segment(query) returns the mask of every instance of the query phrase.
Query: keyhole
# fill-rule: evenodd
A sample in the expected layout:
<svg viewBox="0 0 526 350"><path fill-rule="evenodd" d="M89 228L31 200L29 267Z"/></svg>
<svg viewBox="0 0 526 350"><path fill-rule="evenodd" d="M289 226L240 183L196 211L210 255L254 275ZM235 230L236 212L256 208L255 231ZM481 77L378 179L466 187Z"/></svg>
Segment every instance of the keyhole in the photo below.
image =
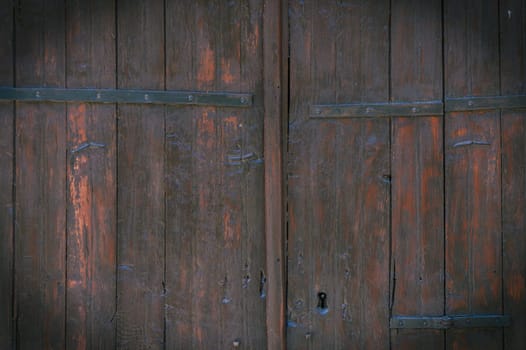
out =
<svg viewBox="0 0 526 350"><path fill-rule="evenodd" d="M328 313L327 298L327 294L324 292L319 292L318 295L318 302L317 309L319 314L324 315Z"/></svg>

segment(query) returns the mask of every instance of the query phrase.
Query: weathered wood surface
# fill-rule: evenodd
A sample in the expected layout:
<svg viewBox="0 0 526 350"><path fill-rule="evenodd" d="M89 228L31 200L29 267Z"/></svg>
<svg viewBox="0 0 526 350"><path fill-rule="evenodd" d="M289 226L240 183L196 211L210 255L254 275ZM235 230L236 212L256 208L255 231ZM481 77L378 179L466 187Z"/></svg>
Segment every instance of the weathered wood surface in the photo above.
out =
<svg viewBox="0 0 526 350"><path fill-rule="evenodd" d="M117 347L128 349L162 349L164 345L165 261L165 237L164 150L165 106L150 106L118 105L117 168L118 177L117 200L117 306L116 321ZM158 0L146 2L136 0L117 3L117 75L118 87L129 88L164 89L164 42L163 1Z"/></svg>
<svg viewBox="0 0 526 350"><path fill-rule="evenodd" d="M14 136L14 102L2 102L0 106L0 348L8 349L14 346L13 301L13 266L14 262L13 229L14 210L13 201L13 176L14 154L13 144ZM13 58L13 51L14 47L13 38L13 19L11 1L3 0L0 3L0 25L3 29L0 33L0 78L0 85L9 86L14 85Z"/></svg>
<svg viewBox="0 0 526 350"><path fill-rule="evenodd" d="M287 295L286 266L287 262L286 241L286 209L285 174L284 165L286 161L287 123L288 109L288 61L289 53L288 20L288 2L282 1L266 0L264 4L263 21L263 40L264 44L263 55L263 80L264 118L265 196L266 265L267 275L259 277L266 280L266 306L267 348L279 350L286 348L286 313Z"/></svg>
<svg viewBox="0 0 526 350"><path fill-rule="evenodd" d="M67 107L67 208L67 268L66 347L73 349L109 349L115 346L116 240L116 109L114 105L100 105L85 103L69 103ZM115 17L113 1L100 0L94 1L71 0L67 2L66 53L66 82L68 88L115 87L115 43L114 39Z"/></svg>
<svg viewBox="0 0 526 350"><path fill-rule="evenodd" d="M503 312L512 316L512 326L504 331L504 349L521 349L526 348L526 284L526 150L526 110L501 111L502 149L502 204L503 258ZM524 1L518 0L506 0L500 2L500 65L501 69L500 76L501 82L500 91L502 95L513 95L526 93L526 5Z"/></svg>
<svg viewBox="0 0 526 350"><path fill-rule="evenodd" d="M392 119L391 183L391 236L392 247L391 264L391 316L398 315L443 315L444 301L443 292L444 264L443 183L443 128L441 115L422 118L398 117ZM442 100L442 14L441 1L428 1L405 0L392 2L391 25L391 100L396 101ZM391 345L393 349L444 349L444 332L438 330L391 330Z"/></svg>
<svg viewBox="0 0 526 350"><path fill-rule="evenodd" d="M288 345L290 349L347 348L366 348L385 349L389 347L388 312L389 258L389 160L389 120L309 120L309 104L364 102L386 102L389 96L389 47L388 43L389 1L380 1L357 3L292 1L290 7L290 60L290 103L288 173L289 208L288 265ZM323 303L320 299L320 293L327 294Z"/></svg>
<svg viewBox="0 0 526 350"><path fill-rule="evenodd" d="M65 106L42 103L16 103L16 180L15 271L15 303L16 311L17 347L21 349L65 348L65 297L66 211L66 123ZM65 87L65 55L64 48L65 36L64 1L39 1L35 0L18 9L19 19L16 24L16 82L18 86L41 85Z"/></svg>
<svg viewBox="0 0 526 350"><path fill-rule="evenodd" d="M256 98L253 110L208 108L167 108L165 148L166 152L167 210L166 263L166 335L167 347L186 349L232 348L236 344L241 348L266 349L265 302L261 281L265 273L263 210L263 158L262 136L263 118L261 100ZM227 3L220 1L174 1L167 1L167 32L187 32L188 36L179 36L167 39L167 88L231 91L253 91L261 95L262 26L261 17L263 8L258 1ZM184 20L177 14L186 12Z"/></svg>
<svg viewBox="0 0 526 350"><path fill-rule="evenodd" d="M0 102L0 349L207 349L211 348L290 349L346 348L397 349L522 349L526 347L526 216L526 128L524 110L512 106L514 96L526 94L526 6L523 0L348 1L127 1L4 1L0 9L0 86L34 87L228 91L254 94L253 105L246 108L187 106L29 102ZM406 101L440 101L447 111L443 116L380 115L374 118L312 118L313 104L394 104ZM511 314L511 327L436 330L389 329L389 316ZM507 103L469 111L447 110L448 100L475 96L502 96L483 103Z"/></svg>
<svg viewBox="0 0 526 350"><path fill-rule="evenodd" d="M502 310L502 259L501 194L501 145L499 111L475 111L447 113L445 118L445 194L446 236L446 314L500 314ZM499 94L499 25L497 1L449 1L445 1L445 92L447 97L455 97ZM447 330L446 335L446 346L452 348L471 348L502 349L502 329L480 329L476 330Z"/></svg>

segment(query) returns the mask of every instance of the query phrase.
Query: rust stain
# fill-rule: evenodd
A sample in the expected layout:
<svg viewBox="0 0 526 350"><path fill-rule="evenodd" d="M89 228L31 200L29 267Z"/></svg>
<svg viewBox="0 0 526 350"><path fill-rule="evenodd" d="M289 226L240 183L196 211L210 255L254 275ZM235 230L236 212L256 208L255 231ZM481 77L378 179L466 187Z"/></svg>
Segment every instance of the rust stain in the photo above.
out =
<svg viewBox="0 0 526 350"><path fill-rule="evenodd" d="M68 110L70 124L74 125L74 131L73 135L75 143L81 143L86 141L87 137L86 130L88 130L86 123L86 104L79 104L70 106Z"/></svg>
<svg viewBox="0 0 526 350"><path fill-rule="evenodd" d="M255 55L257 52L257 48L258 50L260 35L259 28L257 25L254 29L253 34L252 32L250 43L249 41L250 49L251 53Z"/></svg>
<svg viewBox="0 0 526 350"><path fill-rule="evenodd" d="M234 116L233 115L226 117L224 120L225 124L227 124L227 127L232 127L235 129L239 128L238 127L238 124L239 120L237 116Z"/></svg>
<svg viewBox="0 0 526 350"><path fill-rule="evenodd" d="M232 220L232 216L230 212L228 211L224 213L223 218L224 237L227 242L233 240L235 235L235 231L233 226L231 224Z"/></svg>
<svg viewBox="0 0 526 350"><path fill-rule="evenodd" d="M241 231L241 222L234 217L230 211L226 211L223 216L223 224L224 238L228 245L232 246L232 243L240 241Z"/></svg>
<svg viewBox="0 0 526 350"><path fill-rule="evenodd" d="M223 57L221 60L221 66L222 74L221 78L223 83L229 84L233 83L235 79L233 74L232 73L231 65L229 61L226 61Z"/></svg>
<svg viewBox="0 0 526 350"><path fill-rule="evenodd" d="M526 285L525 277L521 273L517 273L509 277L509 281L507 285L507 292L513 301L518 303L522 302L524 297L525 297Z"/></svg>
<svg viewBox="0 0 526 350"><path fill-rule="evenodd" d="M215 76L215 72L214 51L210 47L206 47L202 52L200 58L198 71L197 76L198 81L205 84L213 81Z"/></svg>
<svg viewBox="0 0 526 350"><path fill-rule="evenodd" d="M203 342L203 334L202 330L199 326L195 328L195 334L197 342L200 344Z"/></svg>
<svg viewBox="0 0 526 350"><path fill-rule="evenodd" d="M453 133L453 138L459 137L466 137L464 136L468 135L468 128L464 127L458 127Z"/></svg>

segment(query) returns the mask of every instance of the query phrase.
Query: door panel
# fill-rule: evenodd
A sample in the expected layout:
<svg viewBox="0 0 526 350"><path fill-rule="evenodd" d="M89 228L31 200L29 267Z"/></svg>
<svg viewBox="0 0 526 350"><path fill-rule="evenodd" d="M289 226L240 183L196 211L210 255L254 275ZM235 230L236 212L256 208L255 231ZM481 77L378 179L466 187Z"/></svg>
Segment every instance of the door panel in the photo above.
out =
<svg viewBox="0 0 526 350"><path fill-rule="evenodd" d="M391 121L391 138L392 142L391 159L391 245L391 276L392 280L391 303L392 315L442 315L444 310L444 295L442 286L444 282L444 235L443 138L443 121L440 115L417 117L393 117ZM393 1L391 11L391 101L442 100L443 91L442 76L442 28L441 1ZM444 349L444 331L427 329L392 329L391 334L392 349Z"/></svg>
<svg viewBox="0 0 526 350"><path fill-rule="evenodd" d="M432 349L522 348L526 337L519 335L516 323L523 324L525 264L517 255L524 254L523 215L511 206L522 208L524 169L523 148L524 127L521 113L505 96L500 103L490 96L524 94L524 39L526 35L523 1L500 2L500 20L497 1L437 1L348 2L328 1L290 1L290 105L288 147L288 343L291 348L360 348ZM446 321L448 316L513 315L511 326L486 325L470 328L468 323ZM445 324L422 323L423 328L392 323L398 316L427 317L446 317ZM418 103L438 101L443 111L418 114ZM397 114L395 106L413 104L413 108ZM482 96L481 100L473 102L471 96ZM320 291L326 294L326 300L320 300ZM486 104L484 108L475 106L480 101Z"/></svg>
<svg viewBox="0 0 526 350"><path fill-rule="evenodd" d="M386 101L388 97L388 1L377 1L366 3L312 2L292 1L290 15L291 54L288 188L289 224L288 341L290 349L345 348L356 347L381 349L389 346L387 323L388 319L389 256L389 152L390 146L389 121L384 119L370 120L323 120L309 118L309 105L315 103L329 103L353 101ZM325 293L327 300L321 300L321 293Z"/></svg>
<svg viewBox="0 0 526 350"><path fill-rule="evenodd" d="M446 263L446 314L502 314L502 255L500 145L500 117L498 111L474 111L470 112L447 113L445 117L445 165ZM445 53L445 93L447 97L499 95L498 13L498 1L462 2L449 0L444 3ZM502 330L497 328L474 330L447 330L447 348L502 349Z"/></svg>

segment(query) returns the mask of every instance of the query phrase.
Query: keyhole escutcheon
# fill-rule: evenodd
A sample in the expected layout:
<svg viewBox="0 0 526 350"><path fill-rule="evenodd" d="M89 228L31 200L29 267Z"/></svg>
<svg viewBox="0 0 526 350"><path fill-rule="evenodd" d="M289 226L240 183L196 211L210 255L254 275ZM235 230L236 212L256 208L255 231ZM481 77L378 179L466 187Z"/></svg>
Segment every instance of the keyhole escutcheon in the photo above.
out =
<svg viewBox="0 0 526 350"><path fill-rule="evenodd" d="M317 309L319 314L324 315L328 313L327 296L328 295L324 292L319 292L318 295L318 302Z"/></svg>

